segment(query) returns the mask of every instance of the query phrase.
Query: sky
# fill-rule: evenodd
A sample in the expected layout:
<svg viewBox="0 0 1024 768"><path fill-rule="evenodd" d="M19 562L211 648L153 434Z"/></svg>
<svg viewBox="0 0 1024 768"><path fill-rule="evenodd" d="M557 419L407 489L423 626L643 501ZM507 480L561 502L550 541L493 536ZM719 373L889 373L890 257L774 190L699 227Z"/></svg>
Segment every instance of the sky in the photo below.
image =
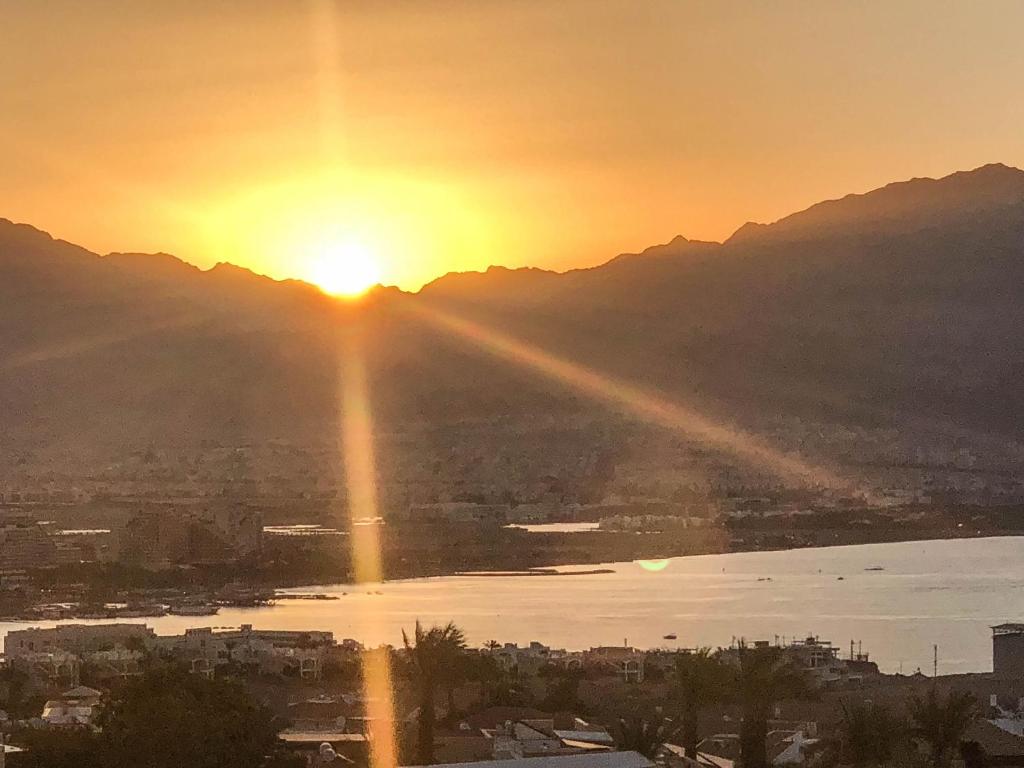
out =
<svg viewBox="0 0 1024 768"><path fill-rule="evenodd" d="M414 290L438 275L496 264L564 269L592 265L675 237L723 240L747 220L767 222L825 199L915 176L937 176L995 161L1024 166L1023 4L1016 0L847 2L689 2L685 0L227 0L0 0L0 216L29 223L96 251L167 251L205 268L225 260L267 275L330 282L337 262L359 262L360 275Z"/></svg>

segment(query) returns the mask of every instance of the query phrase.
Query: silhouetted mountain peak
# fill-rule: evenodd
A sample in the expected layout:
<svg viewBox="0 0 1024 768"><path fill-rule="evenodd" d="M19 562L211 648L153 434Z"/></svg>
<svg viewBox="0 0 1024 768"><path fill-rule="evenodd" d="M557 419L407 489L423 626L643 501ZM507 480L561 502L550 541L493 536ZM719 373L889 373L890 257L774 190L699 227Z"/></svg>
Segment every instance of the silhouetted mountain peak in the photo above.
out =
<svg viewBox="0 0 1024 768"><path fill-rule="evenodd" d="M106 262L143 279L157 279L161 280L186 279L197 276L202 272L198 267L170 254L162 252L154 253L122 252L112 252L103 257Z"/></svg>
<svg viewBox="0 0 1024 768"><path fill-rule="evenodd" d="M510 268L498 265L491 265L484 271L451 272L427 284L421 289L421 293L434 296L447 296L452 297L462 294L472 295L481 291L497 291L501 292L515 289L557 276L557 272L533 267Z"/></svg>
<svg viewBox="0 0 1024 768"><path fill-rule="evenodd" d="M65 241L53 238L49 233L28 224L14 222L5 218L0 218L0 258L8 259L43 258L74 258L81 260L84 256L93 259L97 256L83 247Z"/></svg>
<svg viewBox="0 0 1024 768"><path fill-rule="evenodd" d="M441 308L599 372L738 421L797 419L793 439L801 446L813 422L835 420L846 434L874 425L912 424L940 413L949 423L1018 440L1024 409L1024 337L1024 172L1002 165L991 165L939 179L915 179L813 206L771 225L746 223L725 245L678 237L599 267L563 272L495 267L482 272L446 275L404 301L413 310L438 298ZM581 414L586 401L480 349L425 321L419 312L388 311L397 288L374 288L363 302L338 302L306 283L274 280L227 263L201 272L166 254L115 254L103 258L27 226L0 220L0 358L31 361L0 380L0 430L6 447L53 445L94 453L141 441L193 444L208 439L235 446L280 438L311 445L336 439L338 338L350 322L365 334L368 376L374 384L375 419L382 429L503 422L535 429L557 413ZM586 456L590 432L575 429L573 455ZM471 454L487 456L494 443L480 443ZM912 435L906 445L925 444Z"/></svg>
<svg viewBox="0 0 1024 768"><path fill-rule="evenodd" d="M755 238L766 230L771 225L749 221L746 222L729 237L726 242L734 243L743 241L750 238Z"/></svg>
<svg viewBox="0 0 1024 768"><path fill-rule="evenodd" d="M892 183L863 194L850 194L838 199L823 201L768 225L747 223L726 242L733 244L769 239L783 240L816 238L841 230L851 235L884 232L911 231L974 215L979 211L999 209L1024 204L1024 171L999 163L982 166L970 171L957 172L937 179L924 177Z"/></svg>

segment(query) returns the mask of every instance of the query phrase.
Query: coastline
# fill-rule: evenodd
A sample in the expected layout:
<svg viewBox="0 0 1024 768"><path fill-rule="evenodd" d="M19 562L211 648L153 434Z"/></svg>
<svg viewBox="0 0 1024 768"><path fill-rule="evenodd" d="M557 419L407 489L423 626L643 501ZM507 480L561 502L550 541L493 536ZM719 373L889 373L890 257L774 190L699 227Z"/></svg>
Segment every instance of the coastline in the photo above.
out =
<svg viewBox="0 0 1024 768"><path fill-rule="evenodd" d="M474 559L453 559L449 562L406 561L385 555L385 584L446 577L527 578L609 574L619 565L634 562L657 562L677 558L760 552L799 551L876 544L1011 537L1024 536L1024 529L980 529L892 526L883 529L825 528L728 530L723 527L670 534L593 531L566 533L517 531ZM59 598L62 582L55 579L45 597L17 607L6 605L1 622L151 619L173 612L167 607L177 603L217 606L226 609L250 606L253 602L218 599L218 590L226 588L263 591L267 600L323 600L308 593L342 585L360 589L347 569L328 568L317 572L261 574L252 570L235 569L214 582L193 581L145 588L128 573L99 574L110 594L106 609L82 604L66 595ZM112 607L134 602L156 607L148 611L128 611ZM288 593L307 593L305 598L296 598ZM63 604L68 607L60 611L49 607ZM63 578L82 575L74 571Z"/></svg>
<svg viewBox="0 0 1024 768"><path fill-rule="evenodd" d="M642 649L728 645L731 638L806 637L813 634L845 646L851 638L862 643L885 670L931 666L933 645L939 638L941 668L948 672L984 672L991 660L990 626L1024 616L1019 590L1024 583L1024 539L1004 536L967 541L934 538L874 545L841 545L815 550L731 553L679 558L664 562L605 564L612 573L551 581L520 575L502 577L446 576L364 585L340 584L293 590L301 594L325 593L340 599L280 600L277 604L259 608L225 608L215 617L170 616L124 620L149 625L158 635L177 635L196 627L236 627L247 623L262 629L331 631L339 639L353 638L371 647L396 642L417 618L428 625L454 621L465 628L472 643L542 641L554 647L629 645ZM104 621L37 621L0 624L0 636L15 628L73 623L111 623ZM676 634L679 641L665 642L668 634Z"/></svg>

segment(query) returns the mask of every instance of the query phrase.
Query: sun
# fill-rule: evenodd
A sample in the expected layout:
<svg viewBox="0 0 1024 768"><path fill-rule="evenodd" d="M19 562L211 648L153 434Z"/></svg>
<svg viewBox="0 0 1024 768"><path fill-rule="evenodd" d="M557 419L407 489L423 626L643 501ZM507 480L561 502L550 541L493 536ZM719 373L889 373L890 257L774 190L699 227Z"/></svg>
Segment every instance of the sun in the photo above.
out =
<svg viewBox="0 0 1024 768"><path fill-rule="evenodd" d="M347 240L323 245L318 248L309 268L309 279L326 293L336 296L348 298L359 297L381 281L381 270L379 264L371 250L362 242Z"/></svg>

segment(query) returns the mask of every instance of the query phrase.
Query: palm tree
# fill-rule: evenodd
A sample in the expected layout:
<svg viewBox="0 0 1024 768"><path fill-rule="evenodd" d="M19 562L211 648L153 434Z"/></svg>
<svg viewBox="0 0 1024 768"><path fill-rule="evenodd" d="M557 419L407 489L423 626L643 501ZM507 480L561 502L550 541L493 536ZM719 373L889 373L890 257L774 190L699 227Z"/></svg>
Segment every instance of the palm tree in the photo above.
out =
<svg viewBox="0 0 1024 768"><path fill-rule="evenodd" d="M554 665L542 668L540 674L547 679L547 690L541 707L548 711L576 711L580 706L579 689L585 673L579 668L571 669Z"/></svg>
<svg viewBox="0 0 1024 768"><path fill-rule="evenodd" d="M501 643L497 640L491 639L486 642L483 647L485 651L494 651L502 647Z"/></svg>
<svg viewBox="0 0 1024 768"><path fill-rule="evenodd" d="M898 738L903 730L901 724L896 721L885 707L871 703L856 703L852 705L842 702L842 716L836 736L830 747L836 756L837 762L857 768L881 765L892 759Z"/></svg>
<svg viewBox="0 0 1024 768"><path fill-rule="evenodd" d="M925 698L915 697L910 703L911 734L927 744L930 751L930 762L933 768L943 768L949 764L965 733L977 715L975 698L968 693L960 693L952 692L943 700L933 685Z"/></svg>
<svg viewBox="0 0 1024 768"><path fill-rule="evenodd" d="M727 684L726 670L707 646L681 655L677 659L674 682L676 694L682 699L681 740L685 755L696 761L700 712L707 705L723 698Z"/></svg>
<svg viewBox="0 0 1024 768"><path fill-rule="evenodd" d="M742 720L740 732L740 744L741 758L744 768L767 768L766 742L769 719L773 705L781 699L795 696L807 689L803 674L787 660L780 649L769 647L750 649L742 646L739 650L739 661L733 681L733 689L742 707Z"/></svg>
<svg viewBox="0 0 1024 768"><path fill-rule="evenodd" d="M635 751L651 760L654 759L662 744L669 738L672 724L670 720L660 717L646 718L638 712L627 718L621 717L615 729L615 738L617 749L624 751Z"/></svg>
<svg viewBox="0 0 1024 768"><path fill-rule="evenodd" d="M458 687L468 681L473 671L472 666L472 661L466 652L467 648L462 630L450 623L443 629L446 633L450 629L454 634L448 633L441 644L444 658L444 671L441 682L446 694L446 719L453 725L456 718L455 691Z"/></svg>
<svg viewBox="0 0 1024 768"><path fill-rule="evenodd" d="M449 685L447 671L455 658L465 650L466 644L464 634L452 621L443 627L435 626L426 631L417 620L412 641L403 629L402 633L410 674L418 688L419 700L417 756L419 764L426 765L434 763L433 749L434 743L435 703L438 683Z"/></svg>

